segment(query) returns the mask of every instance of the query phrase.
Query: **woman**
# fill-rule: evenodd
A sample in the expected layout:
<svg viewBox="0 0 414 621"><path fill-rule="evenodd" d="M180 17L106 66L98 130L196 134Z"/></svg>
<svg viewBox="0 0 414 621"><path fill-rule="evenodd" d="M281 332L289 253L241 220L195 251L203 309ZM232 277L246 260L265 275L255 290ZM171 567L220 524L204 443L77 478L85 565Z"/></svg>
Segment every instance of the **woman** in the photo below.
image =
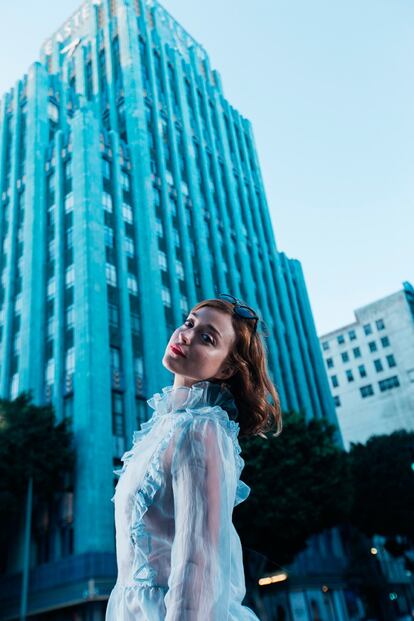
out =
<svg viewBox="0 0 414 621"><path fill-rule="evenodd" d="M231 296L223 294L219 298L204 300L193 308L184 324L175 330L168 343L162 362L174 375L174 383L147 401L155 411L150 420L141 425L141 430L134 433L133 449L123 455L123 466L114 496L118 577L107 606L106 621L253 621L258 619L251 609L241 604L246 592L240 540L232 522L233 507L247 498L250 488L238 478L244 466L237 435L262 435L276 424L276 436L282 428L278 393L268 377L264 345L257 329L258 315ZM273 404L268 403L268 396L272 396Z"/></svg>

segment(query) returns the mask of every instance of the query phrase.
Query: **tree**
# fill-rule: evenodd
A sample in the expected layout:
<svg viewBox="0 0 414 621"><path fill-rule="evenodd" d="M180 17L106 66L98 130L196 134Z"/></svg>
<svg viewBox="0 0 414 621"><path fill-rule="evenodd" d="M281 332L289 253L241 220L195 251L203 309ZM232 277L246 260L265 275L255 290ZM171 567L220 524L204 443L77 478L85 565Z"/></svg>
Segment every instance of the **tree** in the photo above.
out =
<svg viewBox="0 0 414 621"><path fill-rule="evenodd" d="M353 524L368 536L379 534L389 538L388 550L397 552L396 537L405 537L413 546L414 542L414 474L411 466L414 441L414 433L403 430L399 430L387 435L372 436L365 444L351 443L349 457L354 489L354 497L350 517Z"/></svg>
<svg viewBox="0 0 414 621"><path fill-rule="evenodd" d="M265 440L259 437L251 437L240 441L245 462L242 478L252 489L248 500L235 508L234 521L244 547L251 548L279 565L290 564L298 552L306 547L306 540L311 536L346 521L352 499L351 480L346 453L335 444L334 439L336 428L325 420L317 419L306 421L303 415L291 412L284 415L284 431L279 437Z"/></svg>
<svg viewBox="0 0 414 621"><path fill-rule="evenodd" d="M24 503L30 477L33 482L34 497L39 501L49 501L55 493L63 490L66 476L72 470L74 462L74 454L72 446L72 435L67 418L56 424L54 411L51 405L37 406L32 403L30 393L21 393L14 401L0 400L0 544L4 546L14 531L18 516L24 511Z"/></svg>

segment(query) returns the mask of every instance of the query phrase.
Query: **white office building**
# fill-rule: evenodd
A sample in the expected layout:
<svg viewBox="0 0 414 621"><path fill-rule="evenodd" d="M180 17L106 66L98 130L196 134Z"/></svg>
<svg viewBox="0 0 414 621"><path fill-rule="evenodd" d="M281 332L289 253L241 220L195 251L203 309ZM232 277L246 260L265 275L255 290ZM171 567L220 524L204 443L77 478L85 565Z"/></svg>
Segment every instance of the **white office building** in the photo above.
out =
<svg viewBox="0 0 414 621"><path fill-rule="evenodd" d="M355 322L319 337L332 393L334 398L338 420L346 449L348 450L351 442L365 442L372 435L388 434L398 429L414 430L414 287L409 283L404 281L402 290L355 310Z"/></svg>

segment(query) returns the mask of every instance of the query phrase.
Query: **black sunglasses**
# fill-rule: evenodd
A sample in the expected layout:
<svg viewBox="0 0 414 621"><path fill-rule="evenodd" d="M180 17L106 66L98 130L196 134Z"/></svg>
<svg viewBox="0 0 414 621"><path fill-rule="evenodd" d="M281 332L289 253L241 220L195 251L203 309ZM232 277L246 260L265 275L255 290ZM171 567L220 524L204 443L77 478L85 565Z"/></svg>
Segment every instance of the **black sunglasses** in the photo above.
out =
<svg viewBox="0 0 414 621"><path fill-rule="evenodd" d="M245 319L255 320L254 328L254 332L256 331L259 318L254 312L251 308L241 303L241 301L231 295L227 294L217 293L217 298L222 299L231 303L234 305L234 312L239 316Z"/></svg>

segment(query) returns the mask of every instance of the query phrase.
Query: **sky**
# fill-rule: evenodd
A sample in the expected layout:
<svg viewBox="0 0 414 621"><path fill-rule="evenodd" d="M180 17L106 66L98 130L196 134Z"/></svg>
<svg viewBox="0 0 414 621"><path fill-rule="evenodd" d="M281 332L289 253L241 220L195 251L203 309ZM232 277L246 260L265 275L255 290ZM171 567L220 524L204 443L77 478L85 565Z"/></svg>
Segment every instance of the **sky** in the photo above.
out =
<svg viewBox="0 0 414 621"><path fill-rule="evenodd" d="M221 74L225 96L236 109L252 123L278 249L302 264L317 331L321 335L355 321L353 310L402 289L402 281L414 282L414 5L412 0L219 0L165 0L161 3L208 52L211 64ZM61 0L57 3L44 0L0 0L0 94L9 89L37 57L41 45L81 3L75 0Z"/></svg>

